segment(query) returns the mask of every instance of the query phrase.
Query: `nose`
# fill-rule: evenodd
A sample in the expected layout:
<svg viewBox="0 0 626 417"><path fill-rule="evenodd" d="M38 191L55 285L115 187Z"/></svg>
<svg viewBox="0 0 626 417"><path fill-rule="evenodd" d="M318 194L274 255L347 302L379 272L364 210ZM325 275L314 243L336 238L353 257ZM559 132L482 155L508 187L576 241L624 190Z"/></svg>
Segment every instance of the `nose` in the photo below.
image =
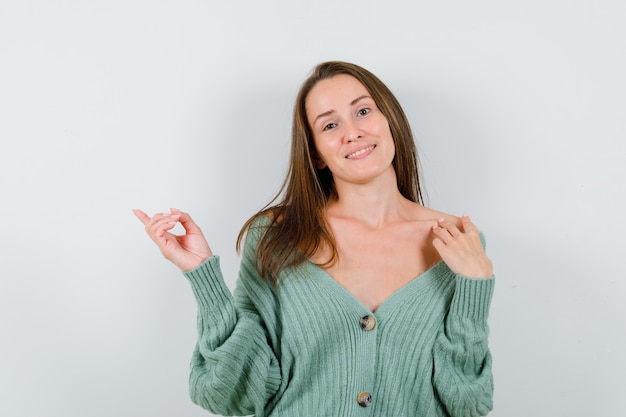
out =
<svg viewBox="0 0 626 417"><path fill-rule="evenodd" d="M362 131L360 127L358 125L356 121L354 121L350 120L344 124L345 126L345 137L346 141L351 142L358 139L362 137Z"/></svg>

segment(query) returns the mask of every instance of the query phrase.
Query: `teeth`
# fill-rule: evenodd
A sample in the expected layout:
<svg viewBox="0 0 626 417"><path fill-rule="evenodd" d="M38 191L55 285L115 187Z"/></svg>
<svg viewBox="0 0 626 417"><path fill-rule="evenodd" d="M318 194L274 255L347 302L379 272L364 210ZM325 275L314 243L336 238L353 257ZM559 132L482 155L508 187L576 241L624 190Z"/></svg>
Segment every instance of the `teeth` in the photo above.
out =
<svg viewBox="0 0 626 417"><path fill-rule="evenodd" d="M352 159L350 158L356 157L373 149L374 149L375 146L373 145L371 146L363 149L350 154L345 157L348 159Z"/></svg>

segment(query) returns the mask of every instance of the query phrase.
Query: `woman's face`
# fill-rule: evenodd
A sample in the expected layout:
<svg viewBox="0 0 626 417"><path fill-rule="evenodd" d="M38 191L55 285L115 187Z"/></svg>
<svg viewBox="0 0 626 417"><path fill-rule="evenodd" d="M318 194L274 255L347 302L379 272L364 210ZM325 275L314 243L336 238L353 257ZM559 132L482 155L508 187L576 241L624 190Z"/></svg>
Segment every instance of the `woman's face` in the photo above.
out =
<svg viewBox="0 0 626 417"><path fill-rule="evenodd" d="M395 155L395 147L387 119L380 111L366 88L355 78L349 75L340 74L320 81L310 90L305 102L307 119L312 132L315 146L321 161L317 161L319 168L327 166L332 173L336 184L343 182L362 184L393 171L392 161Z"/></svg>

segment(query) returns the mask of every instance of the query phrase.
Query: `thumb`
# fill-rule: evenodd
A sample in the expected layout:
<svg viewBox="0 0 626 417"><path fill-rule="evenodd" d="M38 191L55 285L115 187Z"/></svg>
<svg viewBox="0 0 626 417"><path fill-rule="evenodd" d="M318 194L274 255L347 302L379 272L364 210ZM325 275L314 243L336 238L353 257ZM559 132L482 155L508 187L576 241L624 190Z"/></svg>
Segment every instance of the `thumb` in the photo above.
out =
<svg viewBox="0 0 626 417"><path fill-rule="evenodd" d="M189 214L181 211L177 209L172 208L170 213L180 215L180 218L178 220L188 234L202 234L201 230L193 220Z"/></svg>

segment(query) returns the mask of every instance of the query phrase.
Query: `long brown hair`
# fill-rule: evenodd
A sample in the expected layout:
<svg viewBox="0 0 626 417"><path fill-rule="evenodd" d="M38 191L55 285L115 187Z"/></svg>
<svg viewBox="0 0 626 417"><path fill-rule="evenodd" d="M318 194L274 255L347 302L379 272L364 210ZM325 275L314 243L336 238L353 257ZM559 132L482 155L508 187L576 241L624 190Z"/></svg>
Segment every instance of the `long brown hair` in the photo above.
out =
<svg viewBox="0 0 626 417"><path fill-rule="evenodd" d="M290 160L287 175L277 195L261 210L250 218L243 226L237 239L237 248L240 249L244 234L261 218L268 217L267 227L261 233L256 250L256 266L260 275L274 284L278 281L279 274L285 269L299 265L311 258L323 244L329 245L331 256L322 266L328 266L335 262L338 256L335 239L324 217L324 207L337 197L333 176L328 168L318 168L315 163L319 158L314 143L306 112L306 99L313 87L320 81L341 74L353 76L368 90L379 109L388 121L395 146L395 156L392 163L396 173L399 191L406 198L419 204L423 204L419 175L417 152L409 122L400 104L387 86L368 70L351 63L332 61L319 64L301 86L294 107ZM274 204L282 196L282 200Z"/></svg>

